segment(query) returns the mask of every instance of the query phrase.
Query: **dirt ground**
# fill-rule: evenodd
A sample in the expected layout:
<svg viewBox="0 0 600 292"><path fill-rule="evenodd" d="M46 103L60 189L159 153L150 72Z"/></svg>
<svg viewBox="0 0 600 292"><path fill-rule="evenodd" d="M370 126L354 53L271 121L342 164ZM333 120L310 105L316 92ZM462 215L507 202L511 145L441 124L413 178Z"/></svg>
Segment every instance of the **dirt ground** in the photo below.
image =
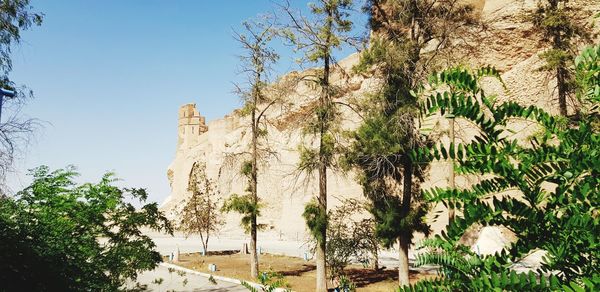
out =
<svg viewBox="0 0 600 292"><path fill-rule="evenodd" d="M256 280L251 278L249 274L250 269L249 266L250 256L231 252L222 252L216 255L212 254L206 256L202 256L198 253L188 254L181 254L179 260L176 264L201 272L210 273L208 269L208 264L215 264L218 270L212 274L233 278L256 282ZM309 291L311 292L315 290L315 266L313 261L305 261L300 258L268 254L263 254L259 256L260 271L273 271L282 274L292 290L300 292ZM397 270L393 270L389 269L377 271L366 269L361 266L352 265L345 269L349 278L356 284L359 291L393 291L397 290ZM409 276L412 283L424 277L431 277L431 275L426 275L414 273Z"/></svg>

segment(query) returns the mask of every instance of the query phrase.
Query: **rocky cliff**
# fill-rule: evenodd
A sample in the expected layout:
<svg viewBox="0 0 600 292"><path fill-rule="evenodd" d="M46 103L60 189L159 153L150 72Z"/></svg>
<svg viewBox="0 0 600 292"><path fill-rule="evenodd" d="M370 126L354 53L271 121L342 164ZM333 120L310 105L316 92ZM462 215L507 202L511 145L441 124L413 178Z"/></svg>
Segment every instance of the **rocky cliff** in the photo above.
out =
<svg viewBox="0 0 600 292"><path fill-rule="evenodd" d="M524 21L523 14L535 7L535 1L527 0L472 0L486 26L486 30L474 32L473 39L478 39L477 51L471 52L463 62L471 66L492 65L501 70L506 88L490 83L488 90L497 93L500 101L513 100L527 105L534 104L554 113L558 112L554 89L554 81L538 70L543 64L538 55L544 49L531 24ZM306 235L305 225L301 216L305 204L318 193L317 179L298 174L296 168L299 158L297 150L303 138L301 131L302 113L309 105L310 88L301 84L295 91L286 98L288 106L276 108L268 113L268 117L272 122L268 130L268 145L276 153L266 158L260 168L258 194L267 205L258 221L268 226L265 234L277 237L303 240ZM166 172L173 191L161 207L171 216L175 216L177 210L188 195L187 188L190 171L195 161L205 162L207 166L207 175L217 182L222 198L234 193L243 194L246 187L245 179L239 174L239 166L230 158L245 151L249 142L248 121L236 111L231 114L206 124L193 104L183 105L179 112L178 146L175 158ZM340 202L340 198L362 198L362 192L352 173L331 173L328 180L329 206L333 208ZM342 77L339 70L334 82L344 83L352 89L340 99L357 99L376 88L377 80L362 76L354 76L348 79ZM446 186L449 163L440 162L433 165L424 187ZM226 214L227 224L223 231L228 236L243 236L238 214ZM352 129L359 124L360 118L349 109L343 109L343 128ZM446 131L448 125L446 119L439 119L435 122L440 132L442 142L448 143ZM358 62L358 54L353 54L340 62L341 68L347 70ZM439 231L448 223L443 214L433 224L434 230ZM465 186L470 183L468 179L457 177L457 186ZM586 9L599 12L600 4L591 4ZM526 124L514 126L524 136ZM457 121L458 132L469 127ZM439 205L434 211L445 212ZM289 75L303 74L303 72L293 72Z"/></svg>

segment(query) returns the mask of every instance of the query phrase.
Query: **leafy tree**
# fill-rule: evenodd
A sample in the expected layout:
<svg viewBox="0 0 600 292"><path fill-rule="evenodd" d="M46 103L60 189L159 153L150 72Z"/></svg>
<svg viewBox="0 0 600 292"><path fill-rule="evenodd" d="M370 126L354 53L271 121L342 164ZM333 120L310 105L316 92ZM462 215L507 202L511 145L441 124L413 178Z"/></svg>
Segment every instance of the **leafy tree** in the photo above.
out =
<svg viewBox="0 0 600 292"><path fill-rule="evenodd" d="M0 280L5 291L113 291L121 289L127 280L135 280L139 272L154 269L162 260L152 239L142 233L141 227L149 227L155 230L171 232L170 224L159 210L156 203L145 204L136 209L131 202L137 200L143 203L148 196L144 189L123 189L112 185L116 181L111 174L106 174L99 183L78 185L73 180L77 173L71 168L50 171L48 167L42 166L31 171L34 179L31 185L18 193L15 198L0 198L0 233L2 237L0 244Z"/></svg>
<svg viewBox="0 0 600 292"><path fill-rule="evenodd" d="M568 116L568 99L573 97L576 90L576 83L574 77L574 72L573 63L578 50L578 44L582 41L589 41L592 36L592 29L591 24L578 20L582 18L585 19L589 17L580 7L582 3L576 3L566 0L539 0L536 8L528 17L541 34L543 42L551 47L539 56L547 63L540 69L549 72L556 79L557 85L556 87L557 91L560 114L564 116ZM575 108L576 112L580 109Z"/></svg>
<svg viewBox="0 0 600 292"><path fill-rule="evenodd" d="M374 75L382 80L381 88L366 98L362 107L364 119L361 126L351 135L354 141L347 158L350 165L356 169L365 195L371 202L371 211L376 223L376 235L388 249L397 242L399 246L399 283L406 286L409 282L408 251L414 232L429 233L429 227L424 220L429 208L420 197L420 184L424 178L428 165L424 163L416 164L410 156L411 151L427 146L430 142L417 131L418 100L414 93L443 52L453 46L452 42L457 35L461 35L468 25L476 23L471 7L459 1L411 0L370 0L365 10L370 14L370 25L372 32L370 47L362 53L360 62L355 68L358 73Z"/></svg>
<svg viewBox="0 0 600 292"><path fill-rule="evenodd" d="M312 175L315 171L318 173L319 193L316 200L317 204L307 206L304 215L311 233L317 241L316 254L317 275L316 280L316 291L327 291L326 266L327 210L327 173L335 164L335 158L337 150L336 135L340 131L336 124L339 116L338 103L334 100L344 89L335 86L330 80L337 64L332 53L350 40L347 36L351 29L352 23L348 18L352 0L320 0L309 5L313 17L309 18L293 11L288 5L283 8L289 19L289 23L282 31L286 40L304 55L299 62L317 64L322 67L315 69L300 80L307 83L310 88L316 89L316 103L310 112L312 117L305 122L305 134L311 136L315 141L311 141L310 145L303 145L300 149L301 160L298 166L299 170Z"/></svg>
<svg viewBox="0 0 600 292"><path fill-rule="evenodd" d="M184 207L179 215L178 229L184 231L187 236L194 234L199 234L204 252L208 252L208 244L210 235L216 233L224 223L218 208L219 198L220 194L215 186L215 183L206 176L206 166L197 162L193 165L189 180L188 189L191 194L190 198L184 203Z"/></svg>
<svg viewBox="0 0 600 292"><path fill-rule="evenodd" d="M4 183L7 173L11 168L20 143L26 142L29 135L35 128L37 124L35 120L31 119L24 119L18 115L20 108L26 98L33 96L32 92L28 90L25 86L19 86L12 81L9 76L12 69L12 64L11 55L13 46L20 43L21 39L21 32L35 26L41 25L43 18L43 14L34 11L29 0L8 0L0 2L0 88L16 91L15 98L10 99L6 96L0 103L0 113L3 113L4 118L4 122L0 121L0 185L2 185L2 196L5 190Z"/></svg>
<svg viewBox="0 0 600 292"><path fill-rule="evenodd" d="M374 262L373 266L377 269L378 253L378 242L374 235L375 227L372 218L361 218L366 208L363 203L353 199L344 200L342 205L328 212L327 218L319 218L316 216L320 214L317 201L312 200L306 207L303 215L313 235L314 239L315 249L318 242L317 239L320 234L318 227L326 225L321 222L327 219L326 257L327 265L332 283L337 278L344 276L344 269L354 260L367 264Z"/></svg>
<svg viewBox="0 0 600 292"><path fill-rule="evenodd" d="M264 141L267 134L267 112L280 100L273 85L271 90L267 89L271 67L280 57L269 45L276 33L270 18L266 16L259 20L243 23L245 33L235 33L235 37L245 53L240 58L242 65L241 71L247 79L245 86L238 86L238 91L244 103L242 114L248 117L251 140L249 144L250 149L249 153L244 153L248 159L242 163L242 173L248 180L249 204L253 204L247 209L258 210L259 205L258 184L259 160L264 159L270 152ZM251 277L257 278L259 267L257 249L257 212L251 212L249 221L251 266Z"/></svg>
<svg viewBox="0 0 600 292"><path fill-rule="evenodd" d="M330 277L332 281L336 278L343 276L345 267L350 264L353 260L357 260L365 265L370 264L377 270L378 252L378 241L374 235L375 229L374 220L370 217L364 218L365 211L368 207L362 203L354 199L347 199L338 207L330 211L329 214L327 245L327 263L331 273Z"/></svg>
<svg viewBox="0 0 600 292"><path fill-rule="evenodd" d="M533 106L525 107L512 102L495 105L479 86L479 79L495 70L486 68L473 73L463 69L450 69L432 78L431 86L438 91L429 95L423 105L424 113L449 112L478 126L480 133L469 143L446 147L439 145L428 150L416 151L414 156L420 160L456 158L458 171L465 174L476 174L484 177L480 182L466 189L434 189L424 192L432 202L452 203L463 210L462 215L456 218L445 233L425 242L428 252L418 259L418 264L440 264L442 277L420 283L406 290L438 289L463 290L578 291L600 289L600 251L597 235L600 231L599 203L600 183L598 172L600 159L600 133L592 125L594 116L584 116L577 125L568 125L562 118L552 116ZM480 256L458 242L460 238L473 224L505 226L518 238L507 250L488 256ZM516 119L535 122L541 130L524 143L519 143L510 133L509 122ZM540 270L522 274L511 270L512 265L537 249L546 251ZM597 66L587 63L591 58L581 57L578 61L579 68L596 68L592 75L600 73ZM519 195L500 195L507 190L517 191ZM598 47L585 51L599 50Z"/></svg>

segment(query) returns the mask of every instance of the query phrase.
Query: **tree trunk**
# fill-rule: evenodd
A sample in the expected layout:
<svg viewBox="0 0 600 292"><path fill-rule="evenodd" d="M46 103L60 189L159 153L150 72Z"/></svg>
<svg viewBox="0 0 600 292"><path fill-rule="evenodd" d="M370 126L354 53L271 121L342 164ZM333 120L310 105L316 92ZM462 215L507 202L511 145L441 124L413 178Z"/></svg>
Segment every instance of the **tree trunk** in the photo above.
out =
<svg viewBox="0 0 600 292"><path fill-rule="evenodd" d="M316 264L317 268L316 275L316 291L320 292L323 291L327 291L326 262L326 227L321 229L321 240L317 242L316 253ZM325 157L321 157L321 164L319 167L319 196L318 200L320 212L327 212L327 170L325 162ZM323 137L324 133L322 131L321 136L321 142Z"/></svg>
<svg viewBox="0 0 600 292"><path fill-rule="evenodd" d="M327 23L327 34L325 42L327 51L324 57L323 77L321 86L322 90L322 94L320 100L321 113L319 119L320 126L319 149L319 196L318 201L321 214L327 214L327 170L329 158L323 142L324 138L328 132L331 115L330 111L331 109L331 99L329 79L331 73L330 68L330 61L331 57L328 50L330 49L331 45L330 41L333 27L333 12L331 8L326 10L328 14ZM326 253L327 229L325 225L321 230L321 241L317 243L316 252L316 264L317 268L316 275L316 291L319 292L327 291L327 278Z"/></svg>
<svg viewBox="0 0 600 292"><path fill-rule="evenodd" d="M454 158L450 158L449 177L449 188L451 189L455 189L455 173L454 169L455 163ZM455 119L453 115L452 118L449 118L450 128L450 140L453 145L455 142ZM448 214L449 223L448 225L452 224L453 221L455 216L455 210L452 205L454 201L451 201L449 205Z"/></svg>
<svg viewBox="0 0 600 292"><path fill-rule="evenodd" d="M398 240L399 248L399 266L398 270L399 274L399 286L409 285L409 271L408 252L410 241L410 237L412 230L405 230ZM403 193L402 208L406 215L410 210L412 195L412 187L413 165L412 160L405 154L403 164Z"/></svg>
<svg viewBox="0 0 600 292"><path fill-rule="evenodd" d="M257 151L258 135L258 123L256 115L256 109L258 102L258 90L256 90L254 98L254 107L252 111L252 160L252 165L250 187L253 203L256 208L258 203L257 184L257 160L258 155ZM250 249L251 259L250 263L251 269L251 277L255 279L258 278L258 273L259 267L257 249L257 218L256 213L252 214L251 231L251 236ZM261 76L256 76L259 81Z"/></svg>
<svg viewBox="0 0 600 292"><path fill-rule="evenodd" d="M327 233L326 231L327 227L321 229L321 240L317 244L316 252L317 278L317 284L316 291L327 291L326 278L326 239ZM321 164L319 167L319 193L318 202L320 211L326 214L327 210L327 170L325 162L325 157L321 157ZM323 137L323 132L320 136Z"/></svg>
<svg viewBox="0 0 600 292"><path fill-rule="evenodd" d="M208 255L208 248L209 234L207 233L206 237L203 243L203 247L206 255Z"/></svg>
<svg viewBox="0 0 600 292"><path fill-rule="evenodd" d="M562 63L564 62L560 62L557 69L557 80L558 96L560 115L565 116L567 116L568 112L567 105L567 95L568 93L566 87L566 75L563 68L562 69L563 64Z"/></svg>
<svg viewBox="0 0 600 292"><path fill-rule="evenodd" d="M403 186L402 207L402 211L407 214L410 210L412 198L412 187L413 181L412 183L413 171L413 163L411 159L405 154L403 161Z"/></svg>
<svg viewBox="0 0 600 292"><path fill-rule="evenodd" d="M556 70L556 74L558 95L558 99L560 115L567 116L568 112L567 104L568 86L568 73L566 70L566 66L565 61L561 59L558 64ZM564 50L565 45L559 29L555 28L552 33L553 33L553 38L552 43L553 49L558 50ZM554 12L558 11L559 7L558 1L554 0L549 0L550 7L550 11Z"/></svg>
<svg viewBox="0 0 600 292"><path fill-rule="evenodd" d="M200 238L200 242L201 240L202 247L205 253L207 253L207 241L205 241L202 231L199 232ZM200 217L195 217L198 218Z"/></svg>
<svg viewBox="0 0 600 292"><path fill-rule="evenodd" d="M316 277L316 292L322 292L327 291L326 263L325 253L326 249L325 250L326 245L325 241L324 241L317 244L316 251L316 266L317 270Z"/></svg>
<svg viewBox="0 0 600 292"><path fill-rule="evenodd" d="M399 249L399 265L398 269L399 277L399 286L410 285L409 278L409 266L408 253L409 245L408 236L403 235L398 239Z"/></svg>
<svg viewBox="0 0 600 292"><path fill-rule="evenodd" d="M257 243L257 232L256 228L252 228L251 233L250 252L251 262L250 260L251 266L251 277L254 279L258 278L258 264Z"/></svg>
<svg viewBox="0 0 600 292"><path fill-rule="evenodd" d="M379 270L378 259L379 261L379 255L378 250L374 250L372 259L371 268L376 271Z"/></svg>

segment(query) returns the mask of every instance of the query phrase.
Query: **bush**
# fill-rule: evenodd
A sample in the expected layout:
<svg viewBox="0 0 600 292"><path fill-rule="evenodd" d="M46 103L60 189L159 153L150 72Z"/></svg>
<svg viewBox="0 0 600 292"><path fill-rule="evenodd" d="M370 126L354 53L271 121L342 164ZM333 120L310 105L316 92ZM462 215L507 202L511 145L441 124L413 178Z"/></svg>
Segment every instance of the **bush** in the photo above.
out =
<svg viewBox="0 0 600 292"><path fill-rule="evenodd" d="M482 182L464 189L431 189L424 194L432 202L440 202L463 212L447 227L447 232L424 242L428 252L418 258L418 264L438 264L441 268L442 278L422 282L405 290L428 290L435 289L481 291L495 290L546 291L562 290L569 291L595 290L600 288L600 246L597 241L600 230L600 134L593 126L597 115L581 116L579 122L552 116L535 106L525 107L513 102L496 105L487 97L478 85L478 78L496 72L489 68L475 72L459 69L450 69L432 78L431 85L439 90L427 98L423 105L424 114L449 111L458 118L466 119L479 127L480 132L473 140L463 145L438 146L413 154L424 160L453 158L458 162L458 173L483 176ZM498 225L508 227L518 239L504 251L493 255L480 256L458 241L472 225ZM513 119L526 120L537 123L540 131L525 143L521 143L511 136L507 125ZM536 250L546 251L540 270L519 274L511 269L512 265ZM518 191L518 196L499 195L507 190Z"/></svg>
<svg viewBox="0 0 600 292"><path fill-rule="evenodd" d="M151 239L142 233L141 228L147 226L156 230L171 232L170 224L159 210L156 203L146 204L136 209L132 203L135 199L142 203L147 199L147 193L142 189L123 189L113 185L115 180L111 174L106 174L99 183L78 185L73 180L77 174L72 168L51 171L44 166L32 170L34 179L31 185L21 191L13 198L0 198L0 281L5 291L114 291L122 288L128 279L134 280L139 272L153 269L161 260L160 254L152 249L156 246Z"/></svg>

